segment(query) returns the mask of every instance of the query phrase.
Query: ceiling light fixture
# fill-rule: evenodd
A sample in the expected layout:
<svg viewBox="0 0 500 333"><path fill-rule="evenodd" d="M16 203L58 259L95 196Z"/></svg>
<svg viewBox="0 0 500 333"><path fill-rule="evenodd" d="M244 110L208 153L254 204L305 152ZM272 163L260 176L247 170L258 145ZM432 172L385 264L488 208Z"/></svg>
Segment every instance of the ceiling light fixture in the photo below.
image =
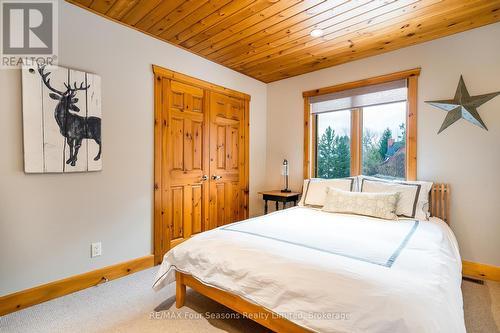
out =
<svg viewBox="0 0 500 333"><path fill-rule="evenodd" d="M313 37L321 37L324 33L325 32L321 29L315 29L311 31L310 34Z"/></svg>

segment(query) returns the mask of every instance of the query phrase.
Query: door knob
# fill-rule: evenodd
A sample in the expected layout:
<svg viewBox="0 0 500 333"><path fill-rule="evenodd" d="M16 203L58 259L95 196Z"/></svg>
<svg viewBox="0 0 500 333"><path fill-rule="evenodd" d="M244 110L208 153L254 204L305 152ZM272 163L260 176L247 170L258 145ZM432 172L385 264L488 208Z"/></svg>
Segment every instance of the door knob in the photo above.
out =
<svg viewBox="0 0 500 333"><path fill-rule="evenodd" d="M222 179L222 176L214 175L212 175L212 179L214 180L218 180Z"/></svg>
<svg viewBox="0 0 500 333"><path fill-rule="evenodd" d="M202 181L207 181L209 177L207 176L209 175L204 175L199 179Z"/></svg>

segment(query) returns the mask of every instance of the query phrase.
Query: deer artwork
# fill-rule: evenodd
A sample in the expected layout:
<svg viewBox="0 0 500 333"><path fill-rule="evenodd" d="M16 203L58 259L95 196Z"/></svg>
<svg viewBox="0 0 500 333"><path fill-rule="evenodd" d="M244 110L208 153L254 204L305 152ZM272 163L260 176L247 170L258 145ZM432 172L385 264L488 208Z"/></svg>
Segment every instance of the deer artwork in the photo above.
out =
<svg viewBox="0 0 500 333"><path fill-rule="evenodd" d="M45 73L45 65L37 69L44 84L52 93L49 94L50 98L59 101L54 112L55 119L59 127L61 135L65 137L70 149L70 155L66 163L75 166L77 161L78 153L82 143L83 139L93 139L99 146L98 154L94 158L95 162L101 158L101 119L93 116L85 117L80 116L69 111L79 112L80 110L76 104L79 100L75 96L78 91L86 91L91 85L85 86L83 82L78 86L75 81L73 87L69 84L64 83L66 90L63 92L58 90L51 86L49 77L51 72Z"/></svg>

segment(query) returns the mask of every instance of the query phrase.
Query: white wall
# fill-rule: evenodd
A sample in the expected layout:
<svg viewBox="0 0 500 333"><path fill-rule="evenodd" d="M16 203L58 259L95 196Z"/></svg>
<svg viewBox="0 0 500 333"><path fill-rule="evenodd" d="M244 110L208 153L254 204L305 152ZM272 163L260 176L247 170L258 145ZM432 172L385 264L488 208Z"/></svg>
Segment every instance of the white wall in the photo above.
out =
<svg viewBox="0 0 500 333"><path fill-rule="evenodd" d="M465 259L500 265L500 219L496 207L500 201L500 148L500 97L481 107L479 111L490 130L486 132L462 121L454 125L440 135L436 134L445 114L424 104L424 100L452 97L462 72L472 95L500 90L500 43L495 43L500 37L500 23L409 48L266 85L165 43L60 1L60 65L100 74L103 80L103 172L82 174L26 175L23 171L21 86L20 72L11 70L0 70L0 240L0 295L6 294L62 278L149 254L152 249L153 125L153 90L151 65L155 64L247 93L251 95L250 144L250 215L261 214L262 203L256 191L268 188L277 188L280 184L280 167L283 157L291 161L291 185L299 190L302 179L302 91L422 66L419 89L418 169L419 178L452 183L452 223ZM103 241L103 257L90 259L90 242Z"/></svg>
<svg viewBox="0 0 500 333"><path fill-rule="evenodd" d="M462 119L437 136L438 130L445 116L444 112L423 103L428 100L453 98L461 73L464 78L470 93L476 95L500 90L500 23L492 25L415 46L276 82L268 85L268 143L267 154L268 168L267 188L278 187L280 180L280 166L283 158L288 158L291 164L291 183L293 189L299 190L302 182L303 142L303 105L302 92L308 90L418 67L422 68L419 84L418 107L418 179L450 183L452 191L451 223L460 245L463 258L472 261L500 265L500 216L498 208L500 201L500 96L479 108L479 112L489 129L488 133Z"/></svg>
<svg viewBox="0 0 500 333"><path fill-rule="evenodd" d="M90 13L60 0L59 11L59 65L101 74L103 85L103 172L81 174L27 175L23 173L21 78L19 70L0 70L0 295L6 294L65 277L150 254L152 250L153 124L153 79L151 65L155 64L246 93L251 94L250 137L250 209L252 215L260 213L261 204L256 191L262 188L265 179L266 145L266 85L257 81L170 45ZM103 241L103 257L90 259L90 242Z"/></svg>

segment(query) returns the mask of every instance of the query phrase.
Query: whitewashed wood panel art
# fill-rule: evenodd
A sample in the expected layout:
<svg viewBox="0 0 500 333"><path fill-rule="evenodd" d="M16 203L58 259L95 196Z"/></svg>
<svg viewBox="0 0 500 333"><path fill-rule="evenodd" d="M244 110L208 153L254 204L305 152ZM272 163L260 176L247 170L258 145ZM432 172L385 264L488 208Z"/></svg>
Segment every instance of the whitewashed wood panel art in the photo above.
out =
<svg viewBox="0 0 500 333"><path fill-rule="evenodd" d="M24 156L25 173L59 173L97 171L102 170L101 137L101 78L97 75L61 67L23 67L22 72Z"/></svg>

